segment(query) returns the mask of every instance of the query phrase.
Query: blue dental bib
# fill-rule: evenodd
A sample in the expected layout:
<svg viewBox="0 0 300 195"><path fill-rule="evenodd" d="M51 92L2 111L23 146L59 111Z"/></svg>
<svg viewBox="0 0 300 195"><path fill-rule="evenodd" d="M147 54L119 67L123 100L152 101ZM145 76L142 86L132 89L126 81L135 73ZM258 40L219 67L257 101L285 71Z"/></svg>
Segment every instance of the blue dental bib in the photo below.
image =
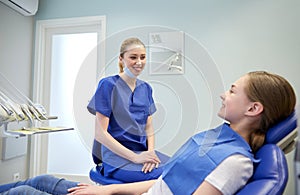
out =
<svg viewBox="0 0 300 195"><path fill-rule="evenodd" d="M215 129L210 130L198 133L189 139L174 155L165 166L165 168L162 177L174 195L192 194L200 185L209 174L226 158L234 154L241 154L249 158L255 162L255 160L250 147L246 141L238 134L229 127L229 124L224 123Z"/></svg>

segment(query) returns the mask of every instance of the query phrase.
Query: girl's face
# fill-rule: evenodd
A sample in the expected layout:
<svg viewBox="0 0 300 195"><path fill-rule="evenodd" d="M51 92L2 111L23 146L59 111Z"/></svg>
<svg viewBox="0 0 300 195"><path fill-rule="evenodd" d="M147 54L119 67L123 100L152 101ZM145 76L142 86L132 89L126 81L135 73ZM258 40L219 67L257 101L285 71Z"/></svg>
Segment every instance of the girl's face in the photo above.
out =
<svg viewBox="0 0 300 195"><path fill-rule="evenodd" d="M125 66L136 76L140 75L144 68L146 63L146 49L141 45L129 45L125 53L124 52L123 57L119 56L119 60L123 65L124 68Z"/></svg>
<svg viewBox="0 0 300 195"><path fill-rule="evenodd" d="M251 103L246 94L244 90L246 85L247 85L247 75L245 75L232 84L230 89L223 94L221 96L222 102L222 106L219 111L218 116L222 118L231 123L231 124L240 122L243 118L251 106Z"/></svg>

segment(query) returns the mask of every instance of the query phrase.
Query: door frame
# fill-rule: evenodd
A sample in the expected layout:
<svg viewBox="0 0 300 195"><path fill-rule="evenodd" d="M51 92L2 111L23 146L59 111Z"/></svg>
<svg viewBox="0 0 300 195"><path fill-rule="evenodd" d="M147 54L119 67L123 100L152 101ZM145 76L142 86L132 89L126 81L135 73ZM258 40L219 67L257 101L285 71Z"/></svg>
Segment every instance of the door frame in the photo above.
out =
<svg viewBox="0 0 300 195"><path fill-rule="evenodd" d="M50 85L51 59L51 36L55 34L81 33L92 32L98 32L98 43L97 66L100 67L100 64L105 64L105 48L106 26L106 16L90 16L88 17L83 17L67 18L43 20L36 20L35 43L35 50L33 70L33 101L42 104L46 110L49 110ZM47 173L48 149L48 134L38 134L30 137L29 142L30 149L29 162L29 177Z"/></svg>

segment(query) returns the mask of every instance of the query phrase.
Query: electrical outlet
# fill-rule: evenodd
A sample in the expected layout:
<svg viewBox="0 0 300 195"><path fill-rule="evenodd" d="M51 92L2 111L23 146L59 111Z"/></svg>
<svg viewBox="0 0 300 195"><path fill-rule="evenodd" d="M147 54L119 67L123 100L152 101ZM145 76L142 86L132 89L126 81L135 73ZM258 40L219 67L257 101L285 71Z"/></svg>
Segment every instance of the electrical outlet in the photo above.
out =
<svg viewBox="0 0 300 195"><path fill-rule="evenodd" d="M20 173L14 173L13 176L13 181L19 181L20 179Z"/></svg>

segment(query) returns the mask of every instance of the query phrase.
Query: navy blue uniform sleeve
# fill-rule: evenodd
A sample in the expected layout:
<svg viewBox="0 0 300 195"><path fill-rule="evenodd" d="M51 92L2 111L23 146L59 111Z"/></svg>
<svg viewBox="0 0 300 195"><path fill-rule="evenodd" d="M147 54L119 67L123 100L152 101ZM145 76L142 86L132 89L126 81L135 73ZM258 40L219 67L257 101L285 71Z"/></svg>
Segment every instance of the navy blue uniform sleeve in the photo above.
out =
<svg viewBox="0 0 300 195"><path fill-rule="evenodd" d="M96 112L98 112L108 117L110 117L111 111L112 113L111 100L111 96L114 85L110 82L105 79L101 79L99 83L96 91L94 95L90 101L87 107L90 113L94 114L95 116Z"/></svg>

